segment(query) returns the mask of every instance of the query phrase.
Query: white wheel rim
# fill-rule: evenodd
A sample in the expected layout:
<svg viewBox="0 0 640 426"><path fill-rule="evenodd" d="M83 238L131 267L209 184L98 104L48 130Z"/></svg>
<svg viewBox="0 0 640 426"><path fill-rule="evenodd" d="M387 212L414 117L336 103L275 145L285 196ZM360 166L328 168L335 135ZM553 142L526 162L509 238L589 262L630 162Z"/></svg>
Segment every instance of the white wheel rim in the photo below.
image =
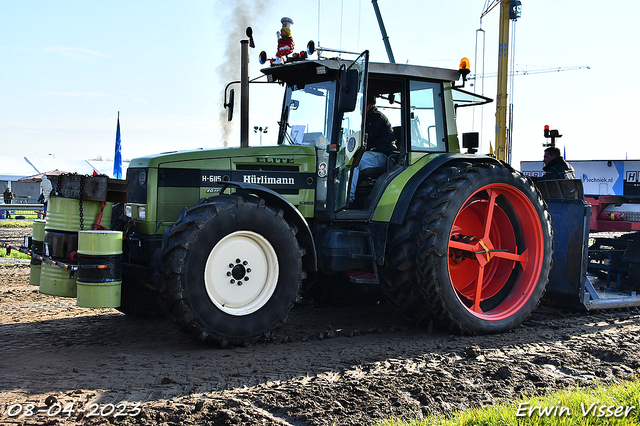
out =
<svg viewBox="0 0 640 426"><path fill-rule="evenodd" d="M236 316L248 315L262 308L272 296L276 288L279 275L279 267L276 253L269 241L257 233L250 231L236 231L226 236L215 245L207 258L204 274L204 280L207 292L212 302L223 312Z"/></svg>

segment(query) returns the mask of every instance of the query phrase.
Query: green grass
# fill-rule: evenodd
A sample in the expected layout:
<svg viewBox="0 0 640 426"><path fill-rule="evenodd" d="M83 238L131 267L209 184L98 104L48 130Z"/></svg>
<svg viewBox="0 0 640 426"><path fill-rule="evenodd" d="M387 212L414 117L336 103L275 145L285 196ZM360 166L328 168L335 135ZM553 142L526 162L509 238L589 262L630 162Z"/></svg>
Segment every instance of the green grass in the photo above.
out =
<svg viewBox="0 0 640 426"><path fill-rule="evenodd" d="M3 220L0 220L0 227L21 228L32 227L33 223L32 220L22 220L7 219ZM6 255L6 250L3 246L0 249L0 257L6 258L21 259L30 259L30 256L19 252L15 250L11 250L11 252L9 256ZM36 216L35 214L32 216Z"/></svg>
<svg viewBox="0 0 640 426"><path fill-rule="evenodd" d="M430 416L422 420L406 421L391 419L377 425L382 426L474 426L517 425L523 424L530 425L590 426L615 424L626 425L640 425L640 379L615 384L604 385L591 389L581 389L565 390L539 396L524 397L512 403L504 403L488 407L463 411L449 415Z"/></svg>
<svg viewBox="0 0 640 426"><path fill-rule="evenodd" d="M33 225L33 220L37 219L37 216L36 218L30 219L24 219L19 220L9 219L5 219L0 221L0 227L32 227Z"/></svg>
<svg viewBox="0 0 640 426"><path fill-rule="evenodd" d="M4 248L0 248L0 257L6 258L19 259L30 259L31 257L26 254L19 252L15 250L11 250L11 252L9 256L6 255L6 249Z"/></svg>
<svg viewBox="0 0 640 426"><path fill-rule="evenodd" d="M0 219L0 226L5 226L9 224L8 226L31 226L31 221L40 218L35 210L20 210L19 205L15 204L16 208L12 210L15 212L11 214L11 219ZM15 225L21 222L29 224L27 225ZM15 220L15 216L20 216L24 218ZM6 210L4 213L6 214Z"/></svg>

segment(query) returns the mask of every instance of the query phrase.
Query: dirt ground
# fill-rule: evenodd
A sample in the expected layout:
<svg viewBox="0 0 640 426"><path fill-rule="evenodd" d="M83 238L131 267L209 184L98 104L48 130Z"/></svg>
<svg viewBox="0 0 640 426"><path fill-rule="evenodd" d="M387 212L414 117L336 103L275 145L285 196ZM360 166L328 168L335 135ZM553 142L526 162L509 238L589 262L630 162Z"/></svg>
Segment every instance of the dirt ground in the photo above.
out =
<svg viewBox="0 0 640 426"><path fill-rule="evenodd" d="M288 324L278 329L271 341L238 348L218 349L204 346L179 332L169 320L130 318L113 309L88 309L75 307L75 300L42 295L29 282L29 264L1 263L0 274L0 425L18 424L233 425L370 425L390 416L411 418L492 404L524 394L541 393L578 385L584 387L631 377L640 373L640 311L633 309L584 314L541 309L515 331L498 335L471 337L452 336L443 330L414 329L395 317L382 303L363 306L295 306Z"/></svg>

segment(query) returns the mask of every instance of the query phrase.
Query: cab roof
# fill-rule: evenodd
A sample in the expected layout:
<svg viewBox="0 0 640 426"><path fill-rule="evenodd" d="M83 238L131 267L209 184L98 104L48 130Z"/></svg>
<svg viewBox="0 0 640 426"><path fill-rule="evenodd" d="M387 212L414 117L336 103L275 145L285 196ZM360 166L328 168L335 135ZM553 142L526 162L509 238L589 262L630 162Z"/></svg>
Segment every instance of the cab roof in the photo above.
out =
<svg viewBox="0 0 640 426"><path fill-rule="evenodd" d="M327 76L333 78L342 66L348 67L353 61L334 59L320 59L318 60L307 60L276 66L265 68L261 70L270 80L274 82L278 81L293 84L307 84L327 80ZM458 80L460 76L458 70L413 65L369 62L369 74L374 76L377 75L385 75L416 78L424 78L428 79L452 82Z"/></svg>

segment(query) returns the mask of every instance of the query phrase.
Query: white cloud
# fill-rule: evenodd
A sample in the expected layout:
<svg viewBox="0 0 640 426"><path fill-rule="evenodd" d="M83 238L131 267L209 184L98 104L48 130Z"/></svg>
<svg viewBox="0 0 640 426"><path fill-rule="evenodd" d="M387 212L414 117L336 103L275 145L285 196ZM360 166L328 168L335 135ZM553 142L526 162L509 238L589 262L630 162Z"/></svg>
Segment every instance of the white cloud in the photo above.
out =
<svg viewBox="0 0 640 426"><path fill-rule="evenodd" d="M98 52L87 49L56 46L44 48L45 51L50 52L58 53L66 57L73 59L85 60L86 59L92 59L104 57L108 57L108 55Z"/></svg>
<svg viewBox="0 0 640 426"><path fill-rule="evenodd" d="M99 93L87 92L43 92L44 94L49 95L57 96L76 97L114 97L114 95L110 94Z"/></svg>

